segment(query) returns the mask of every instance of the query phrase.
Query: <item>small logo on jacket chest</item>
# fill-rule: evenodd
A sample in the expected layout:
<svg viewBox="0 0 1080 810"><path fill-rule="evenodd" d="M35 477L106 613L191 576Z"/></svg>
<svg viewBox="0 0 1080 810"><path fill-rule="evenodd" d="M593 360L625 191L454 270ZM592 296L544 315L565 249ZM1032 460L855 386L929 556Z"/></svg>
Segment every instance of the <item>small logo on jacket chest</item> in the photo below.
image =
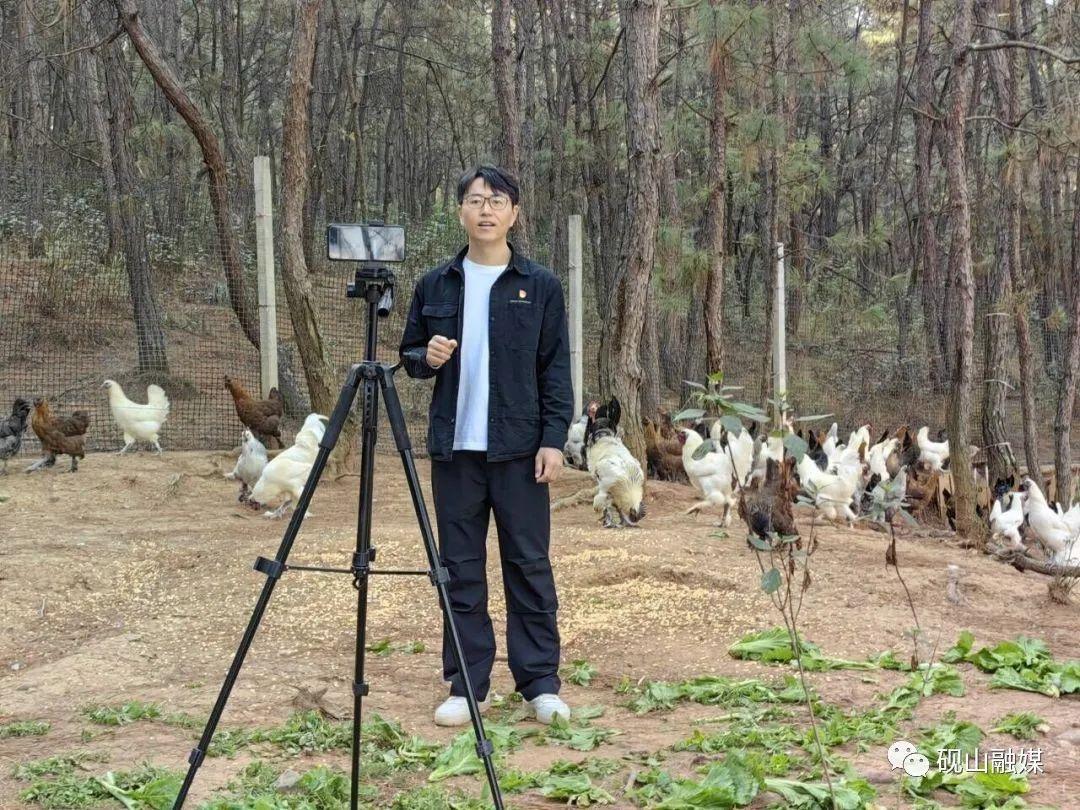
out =
<svg viewBox="0 0 1080 810"><path fill-rule="evenodd" d="M527 295L526 291L523 289L519 289L518 296L521 299L525 299Z"/></svg>

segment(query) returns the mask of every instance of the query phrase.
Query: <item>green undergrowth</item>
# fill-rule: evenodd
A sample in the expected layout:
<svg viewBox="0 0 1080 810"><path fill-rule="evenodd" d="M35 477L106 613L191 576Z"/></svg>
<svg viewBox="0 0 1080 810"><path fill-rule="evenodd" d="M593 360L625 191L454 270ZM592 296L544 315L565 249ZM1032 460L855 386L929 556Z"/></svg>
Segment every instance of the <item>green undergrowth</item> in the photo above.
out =
<svg viewBox="0 0 1080 810"><path fill-rule="evenodd" d="M937 771L939 752L948 749L972 753L985 741L985 731L947 711L934 725L912 728L912 717L923 700L937 694L963 698L967 691L959 664L973 664L984 672L1001 673L991 684L996 687L1021 688L1052 696L1078 691L1073 681L1077 662L1056 663L1043 642L1023 638L976 650L968 633L939 662L931 664L903 661L890 650L864 662L828 658L814 644L802 643L802 668L810 671L887 669L907 675L893 689L879 693L872 705L853 709L834 706L813 693L809 696L827 762L823 762L803 706L807 702L796 679L789 676L782 684L711 676L678 682L647 682L635 686L623 678L615 692L630 696L627 708L640 714L670 710L688 702L723 707L724 714L698 722L692 733L672 746L673 752L686 752L710 760L688 778L667 774L658 762L636 775L629 794L640 806L661 808L740 807L755 801L774 808L824 808L831 807L856 808L873 806L876 792L843 757L845 753L884 752L893 741L911 739L931 763L931 772L919 780L900 774L899 783L915 805L926 808L940 806L935 796L951 805L1014 810L1029 807L1023 796L1029 791L1028 775L1016 773L945 773ZM745 636L730 649L734 657L775 665L795 665L796 655L787 631L776 629ZM1028 741L1047 729L1044 719L1029 712L1003 716L992 731Z"/></svg>
<svg viewBox="0 0 1080 810"><path fill-rule="evenodd" d="M969 662L985 673L992 673L990 688L1008 688L1038 693L1055 698L1062 695L1080 692L1080 660L1055 661L1044 641L1023 636L988 647L974 648L974 636L966 630L961 633L957 643L943 654L942 660L951 663Z"/></svg>
<svg viewBox="0 0 1080 810"><path fill-rule="evenodd" d="M76 810L104 805L119 805L131 810L166 810L172 807L182 781L181 772L162 769L147 764L130 771L108 771L100 775L85 775L85 763L95 759L90 755L76 755L68 757L55 757L21 766L16 771L16 778L32 783L20 792L20 799L24 802L35 804L47 810Z"/></svg>
<svg viewBox="0 0 1080 810"><path fill-rule="evenodd" d="M100 705L86 706L80 712L87 720L98 725L117 726L123 726L142 720L154 720L161 717L160 707L154 703L147 703L137 700L131 700L119 706Z"/></svg>
<svg viewBox="0 0 1080 810"><path fill-rule="evenodd" d="M810 642L802 642L798 659L788 632L776 628L742 637L729 651L739 659L810 671L891 670L902 675L864 707L837 706L810 689L808 695L793 672L771 679L709 675L677 681L620 681L615 690L625 708L639 717L691 705L716 711L695 720L681 739L661 751L617 758L594 756L620 739L619 723L604 722L605 706L579 706L570 720L549 725L519 724L526 708L512 695L498 702L498 713L485 726L508 807L522 794L573 806L628 805L666 809L761 807L807 809L835 807L856 810L883 801L845 757L886 750L894 740L911 740L933 765L922 779L899 775L894 787L914 807L959 806L1003 810L1026 808L1031 776L1021 773L953 773L937 771L938 752L948 749L969 753L985 745L987 731L951 712L929 725L912 722L923 701L934 696L965 697L967 666L992 675L991 688L1014 688L1054 697L1080 691L1080 662L1055 660L1044 642L1024 637L978 648L968 632L934 664L906 661L890 650L861 662L830 657ZM335 810L349 806L349 775L326 765L297 766L300 757L348 754L352 726L311 711L296 713L276 727L221 729L214 739L209 756L234 756L243 750L271 759L252 762L224 789L200 806L205 810ZM372 714L363 726L361 806L412 810L485 808L486 777L469 727L444 744L409 733L396 722ZM94 754L81 752L25 763L14 771L24 801L47 809L121 806L134 810L170 807L182 774L145 765L131 771L101 771ZM198 731L205 721L183 713L164 715L156 704L133 700L118 706L91 706L81 712L92 723L116 727L147 720ZM553 746L587 755L578 761L559 760L543 770L525 771L512 767L514 754L527 744ZM1014 712L999 718L990 732L1030 741L1047 730L1046 720L1032 712ZM577 659L562 674L583 688L594 684L596 667ZM3 726L3 737L46 733L49 725L24 721ZM808 721L806 703L813 707L814 727ZM877 682L870 674L855 675L863 681Z"/></svg>
<svg viewBox="0 0 1080 810"><path fill-rule="evenodd" d="M0 739L4 739L33 736L42 736L48 733L51 727L50 723L43 721L16 721L0 725Z"/></svg>

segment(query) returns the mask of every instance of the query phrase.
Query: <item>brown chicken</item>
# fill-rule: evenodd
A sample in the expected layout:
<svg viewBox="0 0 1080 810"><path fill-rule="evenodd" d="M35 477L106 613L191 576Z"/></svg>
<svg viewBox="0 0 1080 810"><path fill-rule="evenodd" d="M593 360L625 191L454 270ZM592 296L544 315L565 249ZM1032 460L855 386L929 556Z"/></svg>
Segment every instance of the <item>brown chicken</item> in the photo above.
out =
<svg viewBox="0 0 1080 810"><path fill-rule="evenodd" d="M676 438L665 438L662 433L663 427L646 416L643 422L649 476L659 480L689 483L682 462L682 446Z"/></svg>
<svg viewBox="0 0 1080 810"><path fill-rule="evenodd" d="M30 472L55 465L57 455L69 455L71 459L70 472L76 472L78 468L77 460L85 456L84 449L85 434L89 425L89 415L87 411L79 410L64 418L58 418L53 415L47 400L39 397L35 401L34 411L31 420L31 426L40 441L45 455L25 471Z"/></svg>
<svg viewBox="0 0 1080 810"><path fill-rule="evenodd" d="M224 379L226 387L231 393L239 420L245 427L249 428L258 440L268 449L279 449L283 447L280 429L280 423L284 413L284 399L276 387L271 389L269 398L260 400L253 399L240 384L226 375Z"/></svg>
<svg viewBox="0 0 1080 810"><path fill-rule="evenodd" d="M799 485L794 476L795 456L787 456L782 463L770 457L766 463L765 478L753 477L748 485L742 489L738 507L739 516L744 520L752 534L763 540L768 540L770 534L777 536L789 536L798 534L793 511L793 504L799 491Z"/></svg>
<svg viewBox="0 0 1080 810"><path fill-rule="evenodd" d="M673 422L670 411L662 409L659 412L659 422L658 427L661 438L677 440L678 434Z"/></svg>
<svg viewBox="0 0 1080 810"><path fill-rule="evenodd" d="M908 510L919 522L925 522L931 514L941 512L938 503L938 491L940 487L940 472L933 470L924 462L919 462L908 469L906 482L905 499L908 504ZM944 522L948 516L939 514L938 518Z"/></svg>

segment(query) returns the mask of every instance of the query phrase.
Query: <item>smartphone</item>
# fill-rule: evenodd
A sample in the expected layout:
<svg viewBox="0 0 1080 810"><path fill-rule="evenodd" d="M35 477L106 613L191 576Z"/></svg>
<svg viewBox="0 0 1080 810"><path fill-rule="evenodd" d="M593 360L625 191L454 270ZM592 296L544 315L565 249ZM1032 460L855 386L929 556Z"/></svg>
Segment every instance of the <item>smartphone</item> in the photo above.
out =
<svg viewBox="0 0 1080 810"><path fill-rule="evenodd" d="M327 226L327 255L330 260L398 263L405 261L405 230L403 226L376 224L340 224L334 223Z"/></svg>

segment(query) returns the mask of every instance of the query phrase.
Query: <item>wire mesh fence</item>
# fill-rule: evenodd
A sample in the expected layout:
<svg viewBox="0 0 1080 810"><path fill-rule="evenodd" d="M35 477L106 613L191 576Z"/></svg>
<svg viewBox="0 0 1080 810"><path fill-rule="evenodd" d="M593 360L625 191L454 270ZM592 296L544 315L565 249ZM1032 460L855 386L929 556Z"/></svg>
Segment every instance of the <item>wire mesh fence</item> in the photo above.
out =
<svg viewBox="0 0 1080 810"><path fill-rule="evenodd" d="M116 450L124 445L122 432L112 417L104 381L112 378L132 401L147 402L146 386L161 385L172 407L159 436L166 449L217 449L238 446L242 428L225 382L226 375L255 398L262 398L258 350L241 328L225 279L225 256L212 225L212 212L203 186L194 184L179 194L174 183L142 183L135 214L145 221L151 283L164 343L165 366L155 369L139 368L147 340L137 325L124 252L110 247L103 211L106 204L97 178L47 178L45 220L26 218L27 196L18 175L7 175L0 198L0 387L7 395L6 410L15 398L45 398L56 416L88 412L87 451ZM312 245L309 272L319 327L335 372L343 383L350 365L364 358L366 305L345 295L354 265L327 261L324 245ZM413 284L423 269L458 251L457 237L445 216L409 230L409 259L397 272L397 303L390 317L379 321L378 359L394 363ZM311 408L310 401L279 272L278 292L279 382L287 401L286 442ZM247 308L254 311L257 286L253 210L234 205L234 229ZM398 383L416 446L422 450L426 418L425 384L399 375ZM32 431L26 430L21 453L36 454L41 447ZM175 218L154 208L183 210L184 227L168 228ZM381 449L392 449L391 437L383 419ZM275 239L275 262L280 269L280 240Z"/></svg>
<svg viewBox="0 0 1080 810"><path fill-rule="evenodd" d="M165 224L173 220L155 215L154 207L181 199L186 221L210 221L202 190L144 182L132 213L147 224L145 237L153 299L164 344L165 364L145 365L147 343L155 338L136 324L128 260L120 246L109 242L101 184L92 176L83 178L66 173L63 178L47 178L45 221L25 221L25 192L17 176L8 178L0 206L0 387L9 397L44 398L58 417L80 410L89 413L86 450L120 449L124 436L111 418L104 380L113 379L133 402L145 402L148 384L161 385L171 402L171 412L159 435L163 448L224 447L238 435L222 378L226 370L254 388L258 382L258 353L243 335L227 299L217 244L204 232L178 227L172 233ZM35 453L40 449L32 430L24 438L23 453Z"/></svg>
<svg viewBox="0 0 1080 810"><path fill-rule="evenodd" d="M225 270L226 256L235 255L248 309L254 312L257 287L253 199L245 183L233 200L234 255L220 246L204 181L195 177L186 185L171 178L141 181L135 211L145 225L150 280L167 362L163 368L145 368L147 330L137 325L127 255L110 237L99 175L89 171L45 178L45 209L40 219L28 217L28 195L21 174L11 171L0 184L0 387L8 399L46 397L58 415L88 411L87 450L119 450L124 438L111 416L103 380L116 380L130 400L145 402L149 383L163 386L172 403L160 440L165 449L218 449L238 446L242 428L224 381L227 375L256 397L261 396L259 351L240 326ZM844 427L869 422L877 429L944 425L946 392L929 384L927 334L916 293L903 285L888 286L872 297L796 281L788 288L788 397L799 413L828 413ZM327 260L321 218L308 251L310 278L321 334L336 375L343 382L351 364L362 359L366 327L364 302L345 296L354 265ZM769 332L765 285L729 278L725 300L725 383L743 386L742 398L759 403L767 386ZM464 240L453 211L436 212L423 223L408 223L408 260L396 269L396 306L379 325L378 360L394 363L414 283L422 272L454 254ZM1042 455L1050 458L1050 425L1064 332L1058 302L1033 296L1030 305ZM284 437L287 443L311 406L279 271L277 295L278 381L288 407ZM704 372L704 332L691 326L673 340L662 311L657 329L663 352L661 397L664 405L677 408L686 391L680 378L695 369ZM583 389L587 396L600 393L600 331L606 308L598 296L587 250L584 271ZM415 449L423 450L431 382L411 380L402 372L396 379ZM977 295L974 437L978 434L984 379L986 296L981 286ZM1016 352L1007 359L1006 425L1016 456L1022 455ZM383 418L378 446L383 452L395 449ZM22 452L38 453L38 442L28 429ZM280 269L282 240L275 238L275 265ZM566 289L567 268L554 267ZM671 351L686 359L668 367Z"/></svg>

